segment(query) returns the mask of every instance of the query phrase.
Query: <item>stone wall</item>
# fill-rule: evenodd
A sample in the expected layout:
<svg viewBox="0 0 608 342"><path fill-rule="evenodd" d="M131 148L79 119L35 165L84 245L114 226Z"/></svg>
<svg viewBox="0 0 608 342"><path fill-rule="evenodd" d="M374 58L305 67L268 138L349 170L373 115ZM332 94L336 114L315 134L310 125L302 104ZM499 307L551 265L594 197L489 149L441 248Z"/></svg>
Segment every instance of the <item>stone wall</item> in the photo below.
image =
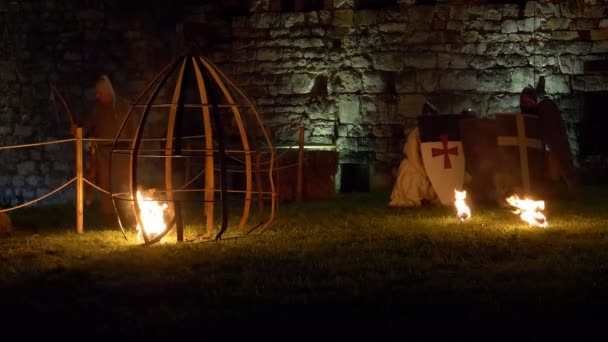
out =
<svg viewBox="0 0 608 342"><path fill-rule="evenodd" d="M372 170L372 186L391 186L391 174L402 158L402 145L427 99L443 113L458 113L470 108L484 118L499 112L517 112L519 107L519 94L526 85L535 85L540 76L545 76L547 96L556 100L567 123L574 153L577 154L576 127L581 109L580 93L608 89L607 72L585 73L584 62L608 58L608 7L601 1L586 1L580 8L575 1L529 2L522 4L469 4L465 1L440 1L433 6L414 5L413 1L401 0L397 5L379 10L359 10L355 1L334 1L335 9L298 13L269 12L266 1L256 1L256 13L233 19L233 44L230 52L232 64L225 66L248 91L267 118L276 138L293 142L299 125L307 127L306 143L336 144L343 163L370 163Z"/></svg>
<svg viewBox="0 0 608 342"><path fill-rule="evenodd" d="M300 125L307 127L307 144L337 144L342 163L365 163L371 166L372 181L385 179L377 185L392 185L391 172L402 159L402 145L426 99L444 112L457 113L469 107L482 116L490 116L499 111L516 111L519 91L527 84L534 84L541 75L546 76L548 95L557 101L569 126L576 152L575 132L580 112L580 94L590 91L608 90L607 72L585 72L585 61L608 58L608 24L606 3L594 0L585 0L582 8L575 5L581 1L528 2L525 6L475 3L464 1L440 1L434 6L415 5L411 0L397 0L398 5L377 10L357 9L357 0L323 0L324 10L294 13L269 12L269 0L256 0L244 7L240 1L189 1L119 0L5 1L0 2L0 141L2 146L69 138L68 121L61 104L50 99L50 84L54 82L69 103L77 120L89 107L93 98L93 85L99 74L108 74L119 94L132 100L153 77L188 41L195 40L205 47L209 55L240 83L251 96L271 127L277 142L293 143ZM46 193L74 177L74 148L72 143L15 150L0 150L0 205L15 204L18 197L29 200ZM231 18L221 4L251 9L248 15ZM48 200L74 198L72 186Z"/></svg>
<svg viewBox="0 0 608 342"><path fill-rule="evenodd" d="M50 98L50 84L54 83L71 107L77 121L90 105L94 97L93 85L100 74L107 74L113 82L118 94L132 99L175 52L176 22L183 19L182 8L175 10L163 8L159 1L118 1L86 0L11 1L1 0L0 5L0 145L4 146L70 138L68 118L60 102ZM62 144L0 151L0 204L6 206L13 205L20 201L27 201L47 193L74 177L74 143ZM73 185L47 199L51 201L73 198Z"/></svg>

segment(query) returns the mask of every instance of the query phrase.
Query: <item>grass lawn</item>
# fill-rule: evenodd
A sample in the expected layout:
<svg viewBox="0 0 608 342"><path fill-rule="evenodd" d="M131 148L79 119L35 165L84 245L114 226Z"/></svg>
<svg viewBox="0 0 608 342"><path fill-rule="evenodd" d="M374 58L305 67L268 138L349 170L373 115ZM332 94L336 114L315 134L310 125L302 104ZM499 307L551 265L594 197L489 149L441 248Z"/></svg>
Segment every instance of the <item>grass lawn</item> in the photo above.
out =
<svg viewBox="0 0 608 342"><path fill-rule="evenodd" d="M296 337L379 337L383 335L441 337L472 335L496 338L591 335L603 331L608 315L608 188L586 188L576 201L547 202L546 214L550 225L546 229L529 227L507 209L493 206L474 207L471 221L457 222L453 208L428 207L413 209L388 208L389 193L345 194L333 200L295 204L281 204L276 222L265 232L244 236L231 227L220 241L175 244L171 242L142 248L136 241L132 231L127 242L114 224L102 223L92 215L86 218L85 235L76 235L73 226L74 211L70 205L53 205L20 209L10 213L19 230L0 236L0 328L3 336L96 336L107 335L134 336L254 337L264 336L285 339Z"/></svg>

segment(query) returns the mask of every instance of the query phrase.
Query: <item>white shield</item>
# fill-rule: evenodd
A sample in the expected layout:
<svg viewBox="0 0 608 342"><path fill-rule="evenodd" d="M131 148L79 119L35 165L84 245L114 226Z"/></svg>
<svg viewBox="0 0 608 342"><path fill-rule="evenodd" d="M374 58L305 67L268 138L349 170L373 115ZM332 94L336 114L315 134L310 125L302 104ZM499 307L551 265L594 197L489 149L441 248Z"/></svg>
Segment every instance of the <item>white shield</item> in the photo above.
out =
<svg viewBox="0 0 608 342"><path fill-rule="evenodd" d="M448 206L454 205L455 197L454 190L462 190L464 180L465 168L465 160L463 148L461 141L448 141L447 135L441 135L441 141L433 142L423 142L420 144L423 163L429 179L442 204Z"/></svg>

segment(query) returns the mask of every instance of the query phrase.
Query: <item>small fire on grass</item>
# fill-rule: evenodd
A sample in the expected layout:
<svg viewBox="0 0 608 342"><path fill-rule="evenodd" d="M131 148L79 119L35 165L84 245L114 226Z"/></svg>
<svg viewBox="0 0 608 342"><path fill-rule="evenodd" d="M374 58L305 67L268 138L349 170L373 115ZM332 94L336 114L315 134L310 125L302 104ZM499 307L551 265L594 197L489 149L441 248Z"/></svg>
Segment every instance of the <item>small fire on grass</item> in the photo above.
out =
<svg viewBox="0 0 608 342"><path fill-rule="evenodd" d="M542 211L545 207L545 202L541 200L538 201L527 198L521 199L516 195L512 195L506 199L508 203L516 208L512 213L520 215L521 219L527 222L529 225L544 228L548 226L548 223Z"/></svg>
<svg viewBox="0 0 608 342"><path fill-rule="evenodd" d="M164 231L166 227L164 216L165 211L168 207L166 203L162 203L155 201L149 196L144 196L140 190L137 191L137 199L139 207L141 220L141 224L143 224L148 239L153 239ZM143 240L143 232L139 223L137 224L138 240Z"/></svg>
<svg viewBox="0 0 608 342"><path fill-rule="evenodd" d="M469 207L466 203L466 191L461 191L455 190L455 205L457 209L457 217L460 222L464 221L470 218L471 216L471 212Z"/></svg>

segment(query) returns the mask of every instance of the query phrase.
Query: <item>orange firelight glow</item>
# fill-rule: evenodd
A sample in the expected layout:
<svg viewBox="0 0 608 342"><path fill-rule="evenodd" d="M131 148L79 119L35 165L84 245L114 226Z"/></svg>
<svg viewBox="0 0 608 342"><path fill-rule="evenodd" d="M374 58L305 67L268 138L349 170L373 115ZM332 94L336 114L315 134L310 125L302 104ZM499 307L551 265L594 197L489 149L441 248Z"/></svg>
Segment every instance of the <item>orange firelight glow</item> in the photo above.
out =
<svg viewBox="0 0 608 342"><path fill-rule="evenodd" d="M520 215L521 219L527 222L529 225L544 228L548 226L548 222L542 211L545 207L545 202L541 200L537 201L528 198L520 199L517 195L513 195L505 199L508 203L516 208L512 213Z"/></svg>
<svg viewBox="0 0 608 342"><path fill-rule="evenodd" d="M162 203L152 200L152 198L146 197L138 190L137 195L137 199L140 211L141 223L144 227L148 239L152 239L162 233L166 228L166 224L164 218L164 213L168 206L166 203ZM137 225L138 239L143 241L143 233L139 223Z"/></svg>
<svg viewBox="0 0 608 342"><path fill-rule="evenodd" d="M457 217L460 222L464 221L470 218L471 216L471 212L469 207L466 203L465 198L466 200L466 191L461 191L455 190L455 205L457 209Z"/></svg>

